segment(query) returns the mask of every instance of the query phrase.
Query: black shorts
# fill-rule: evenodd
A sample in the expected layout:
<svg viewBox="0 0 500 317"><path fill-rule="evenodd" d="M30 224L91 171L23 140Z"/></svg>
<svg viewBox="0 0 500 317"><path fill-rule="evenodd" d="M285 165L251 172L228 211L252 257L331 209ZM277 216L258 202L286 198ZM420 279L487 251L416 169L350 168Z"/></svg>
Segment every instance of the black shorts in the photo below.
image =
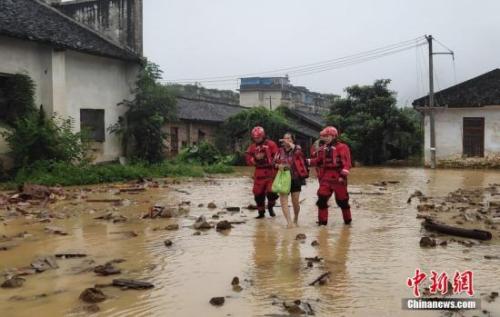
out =
<svg viewBox="0 0 500 317"><path fill-rule="evenodd" d="M302 185L305 185L305 180L300 178L296 178L298 179L292 179L291 184L291 188L290 192L292 193L297 192L301 192L301 189Z"/></svg>

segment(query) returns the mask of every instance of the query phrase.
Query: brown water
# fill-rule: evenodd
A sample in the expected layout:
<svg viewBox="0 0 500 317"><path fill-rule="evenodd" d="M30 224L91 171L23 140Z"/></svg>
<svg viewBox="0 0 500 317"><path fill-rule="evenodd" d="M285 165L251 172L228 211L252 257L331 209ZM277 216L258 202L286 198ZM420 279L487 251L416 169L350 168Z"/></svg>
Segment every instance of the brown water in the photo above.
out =
<svg viewBox="0 0 500 317"><path fill-rule="evenodd" d="M431 249L422 249L417 245L422 234L414 205L405 204L409 195L417 188L429 195L443 195L458 188L482 187L500 180L500 172L481 171L369 168L358 168L353 171L350 185L354 224L349 227L342 225L340 212L334 207L330 214L330 225L326 228L316 227L315 193L318 181L310 179L302 194L303 202L299 228L284 229L284 219L279 210L276 219L253 220L254 212L244 209L239 213L222 215L222 219L247 221L224 234L210 229L200 236L193 236L194 229L188 228L200 214L209 217L226 206L245 206L252 202L250 178L246 174L213 179L195 180L163 188L151 189L139 195L125 194L119 196L133 201L131 206L113 208L109 203L59 202L49 207L74 216L53 223L68 230L69 236L56 236L43 232L44 224L35 224L29 219L19 219L0 224L0 233L10 236L26 230L33 236L20 241L18 246L8 251L0 251L0 270L28 265L38 255L47 255L71 250L86 252L89 258L58 260L60 268L28 277L24 287L17 289L0 289L0 316L87 316L78 308L83 305L77 298L84 288L111 281L114 277L100 277L91 272L77 273L91 257L99 265L117 257L128 260L116 266L123 269L121 277L147 280L155 284L155 289L143 291L124 291L109 287L102 291L112 297L99 305L101 310L96 316L261 316L284 313L280 305L272 305L274 295L290 300L301 299L310 301L318 316L439 316L437 312L411 312L401 310L401 299L412 295L405 281L417 267L430 274L430 270L449 272L473 269L476 295L500 289L500 260L485 260L483 255L500 254L499 239L470 248L457 244ZM139 215L155 203L173 205L186 200L192 201L189 216L173 219L139 220ZM129 222L116 224L92 219L97 215L114 208L130 218ZM361 192L373 192L379 189L369 184L382 180L400 180L400 185L390 185L383 196L355 194ZM332 271L328 285L312 287L307 285L324 271ZM208 302L212 296L230 296L222 308L213 307ZM324 262L308 270L304 257L317 256L324 258ZM230 283L233 276L239 276L244 290L239 293L233 292ZM88 198L117 198L104 190L110 186L101 185L103 193L90 193ZM500 311L500 300L490 304L483 301L482 306L497 315ZM177 231L152 230L177 222L182 228ZM9 299L14 296L32 296L43 293L48 296L18 301ZM214 201L219 208L213 211L197 205ZM307 237L305 244L294 240L297 233L305 233ZM140 235L131 238L117 232L134 230ZM175 244L167 249L162 242L168 238ZM312 240L319 240L319 247L311 247ZM482 315L479 310L465 315ZM179 192L174 189L186 190L189 194Z"/></svg>

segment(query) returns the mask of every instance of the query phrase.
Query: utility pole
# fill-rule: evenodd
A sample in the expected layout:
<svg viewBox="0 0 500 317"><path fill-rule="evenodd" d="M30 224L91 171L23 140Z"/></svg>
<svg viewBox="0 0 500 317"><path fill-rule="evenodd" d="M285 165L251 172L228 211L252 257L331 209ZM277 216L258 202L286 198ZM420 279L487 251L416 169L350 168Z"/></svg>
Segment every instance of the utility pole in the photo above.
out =
<svg viewBox="0 0 500 317"><path fill-rule="evenodd" d="M436 149L435 128L435 124L433 108L434 108L434 85L433 62L433 39L432 34L426 37L428 42L429 58L429 102L428 106L429 108L430 132L430 144L431 166L432 169L436 168Z"/></svg>

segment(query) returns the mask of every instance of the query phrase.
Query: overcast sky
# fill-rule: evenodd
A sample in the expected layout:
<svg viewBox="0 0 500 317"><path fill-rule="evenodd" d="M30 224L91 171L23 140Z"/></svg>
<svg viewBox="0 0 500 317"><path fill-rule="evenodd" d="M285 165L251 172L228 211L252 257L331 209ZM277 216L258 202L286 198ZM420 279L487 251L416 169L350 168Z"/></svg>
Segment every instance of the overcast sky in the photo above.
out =
<svg viewBox="0 0 500 317"><path fill-rule="evenodd" d="M159 64L163 70L165 79L199 78L254 73L313 63L354 54L430 34L455 51L456 82L460 82L500 66L500 0L352 0L248 0L144 0L144 53L150 60ZM314 91L341 94L346 86L357 84L369 84L380 78L392 79L391 88L397 92L400 105L411 104L413 99L427 93L427 47L423 46L394 55L346 68L332 70L300 77L290 76L292 84L305 86ZM436 91L456 83L453 61L448 55L434 56L436 72ZM208 88L237 89L236 81L204 84ZM435 43L436 51L444 51Z"/></svg>

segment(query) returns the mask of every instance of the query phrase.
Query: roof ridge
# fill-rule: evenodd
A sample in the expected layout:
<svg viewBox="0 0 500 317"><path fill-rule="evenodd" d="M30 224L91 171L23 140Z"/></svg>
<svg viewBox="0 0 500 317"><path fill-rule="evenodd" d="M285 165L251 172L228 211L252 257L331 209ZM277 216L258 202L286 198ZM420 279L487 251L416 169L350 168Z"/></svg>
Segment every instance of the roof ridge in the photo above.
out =
<svg viewBox="0 0 500 317"><path fill-rule="evenodd" d="M495 68L491 70L483 73L479 75L473 77L461 82L435 92L434 91L434 95L441 93L446 92L454 88L456 88L479 78L494 72L500 71L500 68ZM422 99L430 98L429 97L429 93L425 95L420 97L414 100L412 104Z"/></svg>
<svg viewBox="0 0 500 317"><path fill-rule="evenodd" d="M65 19L78 26L95 35L101 39L105 41L119 49L123 50L138 57L143 57L134 51L127 47L122 45L119 43L107 37L99 32L84 24L66 15L62 12L50 5L46 3L41 0L31 0L42 6L54 12Z"/></svg>
<svg viewBox="0 0 500 317"><path fill-rule="evenodd" d="M178 95L180 96L176 96L176 98L181 99L183 99L193 101L199 101L217 104L224 105L232 107L238 108L249 109L247 108L237 104L233 104L224 102L214 101L216 100L203 99L191 97L182 96Z"/></svg>

